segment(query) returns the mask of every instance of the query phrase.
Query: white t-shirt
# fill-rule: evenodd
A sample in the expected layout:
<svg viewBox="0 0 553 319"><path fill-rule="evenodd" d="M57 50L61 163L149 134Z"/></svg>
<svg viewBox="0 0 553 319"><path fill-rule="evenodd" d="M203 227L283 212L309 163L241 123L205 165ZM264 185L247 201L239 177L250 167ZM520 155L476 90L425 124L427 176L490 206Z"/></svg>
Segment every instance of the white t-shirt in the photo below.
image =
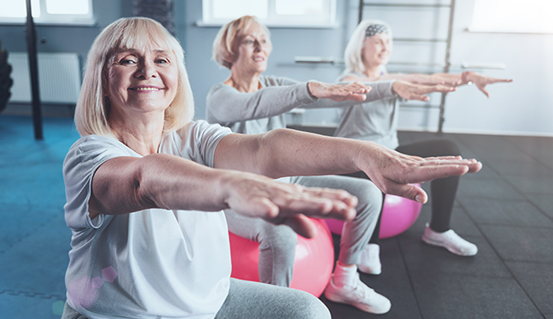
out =
<svg viewBox="0 0 553 319"><path fill-rule="evenodd" d="M91 221L88 210L92 177L97 169L107 160L121 156L142 157L114 138L91 135L79 139L71 148L66 157L63 168L67 200L65 207L65 220L72 233L70 260L66 275L67 301L76 311L89 318L213 318L228 294L231 265L227 225L223 212L175 211L160 209L151 209L120 215L100 215ZM223 137L230 133L230 129L215 125L210 125L203 121L198 121L189 124L181 130L163 136L158 153L172 154L212 168L215 148Z"/></svg>

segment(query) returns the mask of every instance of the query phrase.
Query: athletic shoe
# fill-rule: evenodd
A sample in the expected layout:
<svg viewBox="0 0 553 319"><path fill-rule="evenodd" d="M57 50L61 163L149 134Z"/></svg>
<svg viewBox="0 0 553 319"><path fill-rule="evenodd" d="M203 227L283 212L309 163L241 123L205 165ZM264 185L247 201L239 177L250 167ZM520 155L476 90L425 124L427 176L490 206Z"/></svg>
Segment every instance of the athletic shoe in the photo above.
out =
<svg viewBox="0 0 553 319"><path fill-rule="evenodd" d="M431 229L427 226L424 233L422 239L425 243L436 246L444 247L449 251L454 254L462 256L473 256L477 254L478 250L477 246L469 242L462 238L458 235L451 229L447 231L442 233L436 232Z"/></svg>
<svg viewBox="0 0 553 319"><path fill-rule="evenodd" d="M357 268L362 272L367 274L376 275L381 275L381 264L379 256L380 252L379 245L377 244L370 243L361 251L360 262Z"/></svg>
<svg viewBox="0 0 553 319"><path fill-rule="evenodd" d="M383 314L388 312L391 307L391 302L385 297L377 293L372 289L365 285L359 278L359 274L357 273L352 286L345 286L339 287L334 284L333 275L331 277L330 281L325 290L324 294L327 299L335 302L348 304L354 306L359 309L366 312L376 314Z"/></svg>

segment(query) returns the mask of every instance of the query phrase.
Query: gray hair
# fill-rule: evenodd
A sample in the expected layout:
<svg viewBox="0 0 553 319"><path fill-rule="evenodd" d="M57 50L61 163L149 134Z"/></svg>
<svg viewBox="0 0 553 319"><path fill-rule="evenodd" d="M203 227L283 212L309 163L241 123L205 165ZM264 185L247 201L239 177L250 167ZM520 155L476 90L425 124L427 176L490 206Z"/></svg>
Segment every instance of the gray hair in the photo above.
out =
<svg viewBox="0 0 553 319"><path fill-rule="evenodd" d="M387 29L387 33L390 37L390 44L392 44L392 33L391 29L388 24L382 21L374 20L362 20L359 24L354 31L345 50L344 59L346 67L344 73L350 73L354 72L363 73L365 72L365 66L364 66L362 53L363 47L363 43L366 36L366 32L368 27L375 25L381 25Z"/></svg>

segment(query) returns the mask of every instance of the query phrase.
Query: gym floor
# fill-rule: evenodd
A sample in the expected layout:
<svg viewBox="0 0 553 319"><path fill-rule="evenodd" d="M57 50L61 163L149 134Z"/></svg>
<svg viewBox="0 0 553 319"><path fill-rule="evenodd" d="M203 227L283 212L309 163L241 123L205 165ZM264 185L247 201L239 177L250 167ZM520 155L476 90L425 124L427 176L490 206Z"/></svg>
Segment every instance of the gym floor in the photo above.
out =
<svg viewBox="0 0 553 319"><path fill-rule="evenodd" d="M424 205L420 216L413 226L401 235L380 241L383 272L380 276L361 275L362 280L392 300L392 309L388 314L378 316L364 313L350 306L325 301L335 318L490 318L553 318L553 138L452 134L445 136L456 142L465 157L473 157L483 161L483 171L462 178L452 219L452 228L462 236L478 245L479 253L473 257L457 257L444 249L426 245L420 239L426 222L430 220L430 206ZM65 298L64 274L68 261L71 234L65 224L63 213L65 198L61 168L66 152L78 136L71 118L44 118L44 141L34 141L31 117L0 115L0 318L59 318ZM402 144L436 137L433 133L399 132Z"/></svg>

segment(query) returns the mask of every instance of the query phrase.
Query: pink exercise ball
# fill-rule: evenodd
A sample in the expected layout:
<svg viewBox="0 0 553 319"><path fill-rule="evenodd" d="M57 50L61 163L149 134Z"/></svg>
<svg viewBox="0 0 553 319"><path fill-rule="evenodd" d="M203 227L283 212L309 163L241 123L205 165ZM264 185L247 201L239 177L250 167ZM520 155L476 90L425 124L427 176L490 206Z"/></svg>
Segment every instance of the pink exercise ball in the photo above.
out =
<svg viewBox="0 0 553 319"><path fill-rule="evenodd" d="M318 297L322 294L328 283L333 269L334 257L334 248L331 234L326 224L323 220L315 219L311 219L317 227L317 236L311 239L307 239L298 235L295 256L294 269L291 284L291 288L302 290ZM229 232L231 253L232 269L231 277L239 279L259 282L258 264L259 260L259 244Z"/></svg>
<svg viewBox="0 0 553 319"><path fill-rule="evenodd" d="M419 216L422 204L399 196L391 195L387 194L385 197L380 228L379 239L387 238L396 236L402 233L412 225ZM344 222L339 220L331 219L327 219L326 222L331 232L335 234L341 235ZM419 187L420 187L420 184L412 184Z"/></svg>

